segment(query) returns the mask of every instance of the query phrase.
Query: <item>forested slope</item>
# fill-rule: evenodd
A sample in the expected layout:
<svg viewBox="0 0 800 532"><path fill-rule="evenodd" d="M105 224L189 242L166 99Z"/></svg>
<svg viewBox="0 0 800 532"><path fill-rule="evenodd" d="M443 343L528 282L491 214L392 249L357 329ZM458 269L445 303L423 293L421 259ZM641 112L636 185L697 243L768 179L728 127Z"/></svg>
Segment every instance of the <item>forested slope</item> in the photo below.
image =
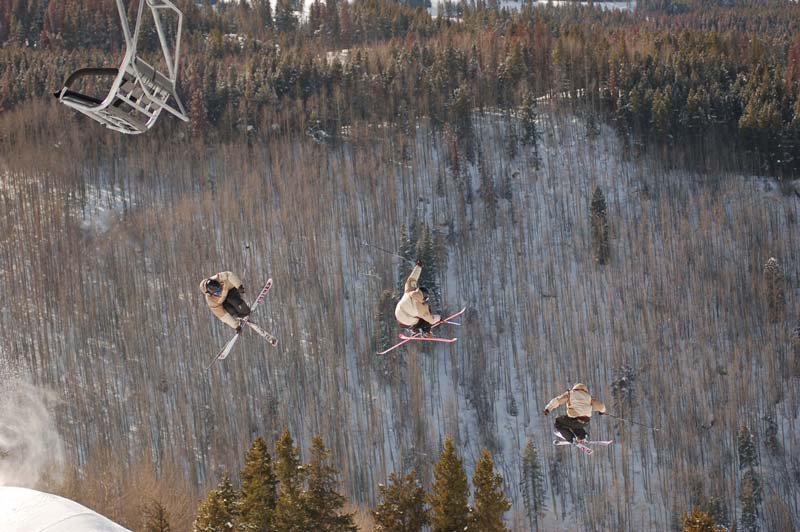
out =
<svg viewBox="0 0 800 532"><path fill-rule="evenodd" d="M470 465L483 445L494 452L519 515L520 455L530 437L550 469L551 519L576 505L588 528L662 527L681 509L712 496L722 499L729 520L737 505L736 437L742 423L756 431L777 422L777 448L762 457L768 518L784 524L797 505L795 453L798 361L789 340L796 313L797 197L781 194L772 180L665 171L653 160L621 161L616 139L606 128L590 140L581 121L549 112L541 121L540 170L528 146L509 156L508 119L488 114L474 116L478 163L461 162L454 172L452 143L422 123L405 159L398 155L396 134L372 127L333 148L303 137L254 146L228 144L197 150L182 140L160 146L148 137L127 141L117 158L84 156L83 133L59 143L33 141L8 162L3 184L3 291L27 286L26 304L4 307L6 355L61 395L59 430L79 460L90 461L109 447L115 460L135 464L144 455L178 465L190 482L216 482L220 469L238 470L240 458L255 434L275 435L287 425L302 442L319 432L333 450L351 498L369 504L388 471L414 469L426 480L444 434L455 436ZM403 230L415 215L432 230L441 297L447 308L470 307L456 345L424 349L412 345L383 360L375 355L381 330L375 316L382 291L393 289L407 267L363 244L362 240L400 250ZM203 275L226 267L239 272L253 291L268 274L277 281L257 320L282 339L277 351L256 337L245 337L229 360L204 374L203 367L229 334L205 311L196 285ZM539 414L546 401L574 381L584 381L618 413L661 428L657 434L598 418L592 434L613 437L618 443L589 460L551 448L549 420ZM610 239L609 264L597 265L592 254L589 202L597 185L606 197ZM763 265L774 255L789 278L782 290L788 305L773 324L768 318Z"/></svg>

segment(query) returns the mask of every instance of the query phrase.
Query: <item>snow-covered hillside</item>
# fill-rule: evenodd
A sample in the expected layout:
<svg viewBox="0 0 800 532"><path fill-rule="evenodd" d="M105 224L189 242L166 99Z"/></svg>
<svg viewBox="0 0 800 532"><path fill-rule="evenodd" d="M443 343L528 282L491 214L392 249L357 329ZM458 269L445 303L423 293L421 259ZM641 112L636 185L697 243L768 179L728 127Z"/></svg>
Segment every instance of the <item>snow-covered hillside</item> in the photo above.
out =
<svg viewBox="0 0 800 532"><path fill-rule="evenodd" d="M4 308L3 355L59 395L58 425L70 462L82 467L111 446L116 460L137 463L143 453L178 466L191 482L209 486L225 471L236 472L255 435L273 438L286 426L304 446L319 433L334 455L348 497L366 505L375 503L377 486L392 472L415 470L428 483L444 436L451 434L470 472L483 446L491 450L514 506L509 519L517 531L530 530L520 489L521 453L529 440L538 448L546 492L545 530L664 530L701 496L724 501L728 518L737 518L740 474L736 462L736 434L744 422L756 432L764 483L765 518L783 511L797 522L797 488L800 388L793 373L786 332L794 328L799 295L787 289L787 319L778 325L764 321L762 271L768 257L778 257L792 286L799 284L798 202L774 181L713 170L700 174L668 168L651 157L636 158L607 127L590 136L582 120L556 113L542 118L539 169L506 116L489 112L473 115L476 157L470 164L461 153L454 171L451 136L425 123L399 136L383 125L351 131L337 144L318 144L308 136L280 138L256 147L229 145L195 153L181 144L153 145L87 173L85 202L104 197L97 189L117 187L132 207L110 217L77 201L50 202L39 212L27 207L42 200L44 184L26 183L5 199L20 234L3 258L0 288L35 287L30 304ZM468 306L463 327L449 329L460 341L448 346L407 346L384 358L376 357L376 303L409 267L363 244L364 240L394 251L402 245L401 227L416 216L436 231L443 311ZM206 310L196 285L203 276L223 269L235 270L246 282L249 298L268 275L276 282L253 320L280 338L277 350L255 335L244 335L232 356L206 373L203 369L231 333ZM660 434L605 417L592 420L591 436L616 440L590 457L552 446L552 420L540 414L545 402L577 381L583 382L617 414L662 428ZM610 227L611 263L601 267L592 260L589 203L596 185L605 193ZM769 422L778 428L777 446L759 435ZM47 182L55 198L75 181Z"/></svg>
<svg viewBox="0 0 800 532"><path fill-rule="evenodd" d="M0 529L4 532L131 532L103 516L73 501L54 495L26 488L0 486Z"/></svg>

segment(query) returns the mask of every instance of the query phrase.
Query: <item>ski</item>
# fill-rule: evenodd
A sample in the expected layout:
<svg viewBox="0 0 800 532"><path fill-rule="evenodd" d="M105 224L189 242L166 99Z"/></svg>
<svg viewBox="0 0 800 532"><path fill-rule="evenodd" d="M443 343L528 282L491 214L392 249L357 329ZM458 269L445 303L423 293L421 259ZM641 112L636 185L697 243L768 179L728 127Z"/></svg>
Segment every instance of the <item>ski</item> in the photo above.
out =
<svg viewBox="0 0 800 532"><path fill-rule="evenodd" d="M278 340L275 336L264 330L259 326L248 320L248 321L244 323L245 325L264 338L274 347L278 345Z"/></svg>
<svg viewBox="0 0 800 532"><path fill-rule="evenodd" d="M399 336L400 339L408 341L427 341L447 343L452 343L458 340L456 338L431 337L421 336L411 336L411 337L401 334Z"/></svg>
<svg viewBox="0 0 800 532"><path fill-rule="evenodd" d="M582 443L568 441L560 432L554 431L555 435L568 445L572 445L576 447L586 454L589 455L594 454L594 450L586 446ZM554 445L555 444L558 440L554 441Z"/></svg>
<svg viewBox="0 0 800 532"><path fill-rule="evenodd" d="M611 444L614 440L610 440L606 441L586 441L580 443L583 445L594 445L607 446ZM571 443L567 441L561 440L553 440L553 445L559 446L566 445L571 445Z"/></svg>
<svg viewBox="0 0 800 532"><path fill-rule="evenodd" d="M396 344L390 347L383 351L376 353L379 355L384 355L393 350L408 342L413 340L420 336L420 333L416 333L410 337L407 337ZM461 315L466 311L466 307L448 317L441 320L430 328L434 328L444 323L450 323L450 319L451 320ZM457 324L454 321L453 324Z"/></svg>
<svg viewBox="0 0 800 532"><path fill-rule="evenodd" d="M230 353L241 334L241 330L235 333L235 334L225 345L206 368L206 372L218 360L224 360ZM256 308L264 299L271 286L273 281L269 278L257 297L250 309L252 313ZM242 325L247 324L250 315L249 315L241 320Z"/></svg>

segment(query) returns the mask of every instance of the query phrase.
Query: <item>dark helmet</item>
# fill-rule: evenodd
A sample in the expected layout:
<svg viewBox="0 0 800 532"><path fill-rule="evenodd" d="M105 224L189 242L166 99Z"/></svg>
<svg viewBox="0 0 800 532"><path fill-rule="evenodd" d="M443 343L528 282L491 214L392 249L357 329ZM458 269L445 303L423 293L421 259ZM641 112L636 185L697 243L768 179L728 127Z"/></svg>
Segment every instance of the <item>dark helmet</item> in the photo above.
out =
<svg viewBox="0 0 800 532"><path fill-rule="evenodd" d="M215 296L219 296L222 292L222 286L220 282L214 279L210 279L206 281L206 288L207 292Z"/></svg>

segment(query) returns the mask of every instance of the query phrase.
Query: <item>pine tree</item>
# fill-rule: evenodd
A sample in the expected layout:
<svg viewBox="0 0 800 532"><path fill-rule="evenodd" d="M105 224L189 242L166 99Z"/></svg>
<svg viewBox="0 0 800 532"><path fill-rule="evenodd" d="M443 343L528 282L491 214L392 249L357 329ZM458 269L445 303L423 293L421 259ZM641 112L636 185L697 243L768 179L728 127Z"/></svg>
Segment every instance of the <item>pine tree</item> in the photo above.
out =
<svg viewBox="0 0 800 532"><path fill-rule="evenodd" d="M198 509L198 513L193 524L193 532L222 532L233 529L235 496L234 491L230 483L229 477L226 473L216 488L210 491L208 495Z"/></svg>
<svg viewBox="0 0 800 532"><path fill-rule="evenodd" d="M779 427L778 426L775 413L774 412L766 415L764 419L765 423L765 431L766 435L765 440L765 446L773 455L777 455L780 450L780 444L778 438Z"/></svg>
<svg viewBox="0 0 800 532"><path fill-rule="evenodd" d="M309 530L307 523L308 518L302 495L305 476L305 472L300 459L299 448L295 447L290 431L286 429L275 444L275 462L274 469L280 485L275 514L275 525L278 530L289 532L305 532Z"/></svg>
<svg viewBox="0 0 800 532"><path fill-rule="evenodd" d="M439 459L434 468L434 483L428 497L428 501L431 507L431 523L433 532L461 532L468 526L470 510L469 503L469 486L462 459L457 453L449 435L445 441Z"/></svg>
<svg viewBox="0 0 800 532"><path fill-rule="evenodd" d="M336 491L338 470L330 464L330 452L325 448L322 438L318 435L313 438L310 452L311 458L306 468L308 487L303 495L304 505L308 516L307 529L322 532L356 532L357 528L353 521L353 514L340 513L347 499Z"/></svg>
<svg viewBox="0 0 800 532"><path fill-rule="evenodd" d="M521 111L521 119L523 130L522 145L531 147L532 162L534 169L538 170L540 166L541 162L538 150L538 144L541 135L538 130L537 121L537 103L534 95L530 92L526 92L524 96Z"/></svg>
<svg viewBox="0 0 800 532"><path fill-rule="evenodd" d="M591 225L592 249L594 260L599 264L606 264L610 256L608 224L606 210L606 202L601 189L598 185L593 192L591 203Z"/></svg>
<svg viewBox="0 0 800 532"><path fill-rule="evenodd" d="M171 527L169 521L170 516L164 507L160 502L153 500L145 507L143 513L144 517L143 532L171 532Z"/></svg>
<svg viewBox="0 0 800 532"><path fill-rule="evenodd" d="M403 225L401 228L401 242L400 255L404 258L412 261L416 259L416 248L419 237L419 227L417 221L419 213L415 212L408 226ZM406 280L403 277L403 282Z"/></svg>
<svg viewBox="0 0 800 532"><path fill-rule="evenodd" d="M403 477L392 473L389 478L389 485L379 485L379 491L383 501L371 512L376 523L375 532L421 532L423 528L430 524L430 514L425 502L425 491L416 479L416 473L412 472Z"/></svg>
<svg viewBox="0 0 800 532"><path fill-rule="evenodd" d="M523 452L522 458L521 489L523 502L530 526L534 529L538 529L538 519L543 513L546 508L544 497L545 496L543 483L544 477L539 458L539 453L532 440L529 438L527 444Z"/></svg>
<svg viewBox="0 0 800 532"><path fill-rule="evenodd" d="M503 515L512 507L503 491L503 477L495 472L491 456L488 450L484 448L476 465L473 476L474 494L474 504L469 530L477 532L505 532L509 529L505 526Z"/></svg>
<svg viewBox="0 0 800 532"><path fill-rule="evenodd" d="M800 324L799 322L793 331L791 337L791 341L793 356L793 365L792 376L796 377L800 377Z"/></svg>
<svg viewBox="0 0 800 532"><path fill-rule="evenodd" d="M374 316L375 322L376 342L376 348L380 350L384 349L390 345L395 339L394 333L396 325L394 317L395 300L392 290L383 290L375 306L375 312Z"/></svg>
<svg viewBox="0 0 800 532"><path fill-rule="evenodd" d="M274 21L274 26L279 32L286 33L291 33L296 30L298 22L292 6L292 0L277 0L275 8Z"/></svg>
<svg viewBox="0 0 800 532"><path fill-rule="evenodd" d="M486 207L490 227L496 228L496 211L498 196L493 176L487 167L486 161L482 151L478 149L478 165L480 181L480 186L479 193Z"/></svg>
<svg viewBox="0 0 800 532"><path fill-rule="evenodd" d="M755 443L752 435L746 425L742 425L737 439L737 443L739 460L739 469L741 470L747 467L752 467L757 464L757 456Z"/></svg>
<svg viewBox="0 0 800 532"><path fill-rule="evenodd" d="M440 290L436 278L438 274L438 270L437 255L434 242L434 236L428 225L424 223L422 226L422 231L416 246L416 256L424 265L418 284L426 288L429 292L431 300L434 304L432 307L436 306L440 301Z"/></svg>
<svg viewBox="0 0 800 532"><path fill-rule="evenodd" d="M271 456L268 451L267 443L260 435L254 441L245 459L244 467L241 473L241 489L237 503L238 513L237 525L239 530L265 532L274 530L274 521L277 502L277 481Z"/></svg>
<svg viewBox="0 0 800 532"><path fill-rule="evenodd" d="M776 323L784 319L786 304L784 290L784 277L777 260L773 256L767 262L764 268L764 275L766 287L766 295L768 310L768 318L770 322Z"/></svg>
<svg viewBox="0 0 800 532"><path fill-rule="evenodd" d="M746 426L742 425L737 441L740 470L747 468L742 477L741 484L740 498L742 505L742 515L741 520L742 528L748 532L758 531L758 522L759 510L762 499L761 482L758 474L754 468L758 465L757 451L753 436Z"/></svg>
<svg viewBox="0 0 800 532"><path fill-rule="evenodd" d="M691 514L684 514L682 521L682 532L721 532L726 529L717 525L712 517L702 511L698 508L694 508Z"/></svg>
<svg viewBox="0 0 800 532"><path fill-rule="evenodd" d="M758 475L753 468L749 468L742 477L740 498L742 505L742 513L741 522L743 530L747 532L754 532L759 529L758 524L759 509L762 501L762 491L760 479Z"/></svg>

